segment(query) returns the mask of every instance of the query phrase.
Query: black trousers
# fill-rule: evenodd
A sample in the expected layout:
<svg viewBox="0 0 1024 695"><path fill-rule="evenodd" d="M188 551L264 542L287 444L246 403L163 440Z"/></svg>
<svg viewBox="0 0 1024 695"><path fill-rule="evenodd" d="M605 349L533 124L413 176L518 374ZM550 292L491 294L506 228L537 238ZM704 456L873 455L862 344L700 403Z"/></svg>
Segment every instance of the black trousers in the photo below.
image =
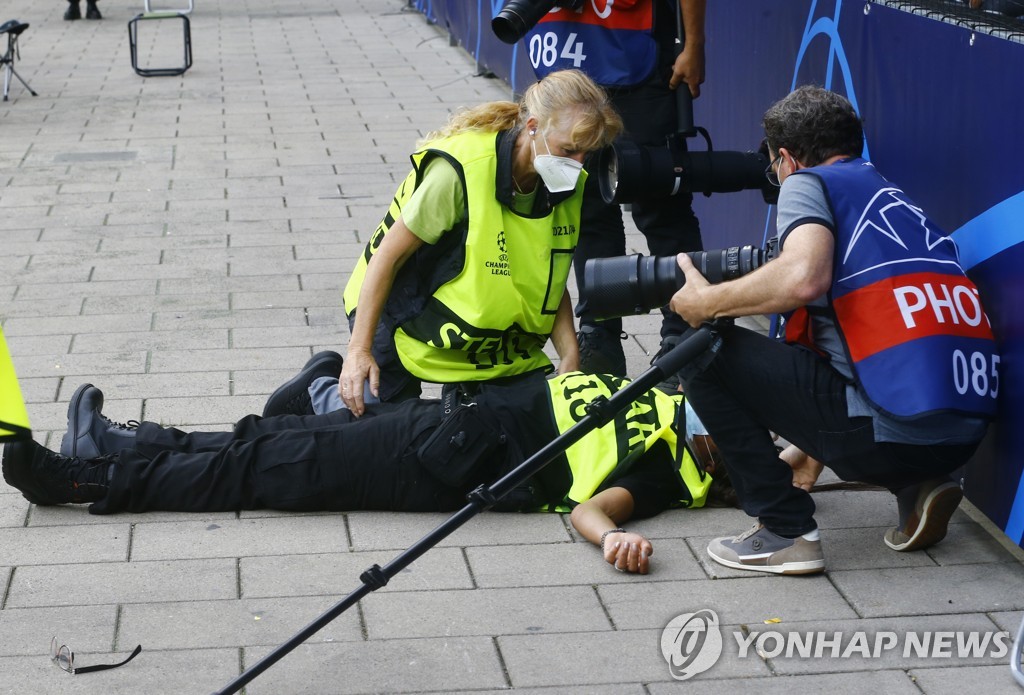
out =
<svg viewBox="0 0 1024 695"><path fill-rule="evenodd" d="M895 493L911 485L952 472L966 462L978 445L920 446L875 441L871 418L847 416L846 381L824 358L804 348L787 345L737 326L724 329L722 348L707 370L684 378L687 397L721 451L743 509L774 532L792 537L817 528L813 516L815 507L810 494L792 486L792 474L788 465L779 458L769 431L775 432L833 470L842 479L882 485Z"/></svg>
<svg viewBox="0 0 1024 695"><path fill-rule="evenodd" d="M414 452L440 422L442 417L440 402L416 400L398 404L369 405L366 414L357 420L346 409L323 415L262 417L251 415L239 421L230 433L189 433L144 421L138 429L135 449L122 451L106 499L91 505L91 513L139 512L155 510L200 512L257 509L345 511L363 509L407 511L448 511L465 505L465 490L444 486L423 469Z"/></svg>
<svg viewBox="0 0 1024 695"><path fill-rule="evenodd" d="M671 69L669 65L660 67L644 84L628 89L608 89L611 101L623 119L625 127L624 138L645 146L666 147L666 138L677 131L676 95L668 86ZM701 250L702 245L698 219L691 208L692 197L688 192L659 199L638 200L632 203L632 214L634 221L647 240L649 252L654 255L675 255L681 252ZM584 188L580 234L574 258L574 268L578 287L584 287L584 268L587 259L620 256L626 254L624 226L620 206L606 204L600 194L595 155L585 163L590 174ZM680 317L666 308L663 312L662 336L682 334L687 327ZM621 331L621 319L610 319L600 323L615 334ZM594 324L595 320L587 307L578 312L581 324Z"/></svg>

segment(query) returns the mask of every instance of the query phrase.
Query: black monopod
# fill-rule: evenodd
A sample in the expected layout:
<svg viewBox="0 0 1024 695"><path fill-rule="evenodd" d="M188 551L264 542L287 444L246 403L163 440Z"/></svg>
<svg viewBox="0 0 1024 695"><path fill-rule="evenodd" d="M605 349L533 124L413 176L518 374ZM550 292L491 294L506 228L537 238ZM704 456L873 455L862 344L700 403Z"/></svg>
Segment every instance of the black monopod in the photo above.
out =
<svg viewBox="0 0 1024 695"><path fill-rule="evenodd" d="M489 509L506 494L524 483L559 455L590 432L612 421L616 414L666 378L706 353L718 339L714 327L706 325L697 330L670 351L654 362L652 366L609 398L599 397L585 407L586 415L578 422L491 485L481 485L468 494L469 503L383 567L375 564L360 575L362 585L296 634L243 672L233 681L213 695L227 695L235 693L369 593L385 586L389 580L480 512Z"/></svg>

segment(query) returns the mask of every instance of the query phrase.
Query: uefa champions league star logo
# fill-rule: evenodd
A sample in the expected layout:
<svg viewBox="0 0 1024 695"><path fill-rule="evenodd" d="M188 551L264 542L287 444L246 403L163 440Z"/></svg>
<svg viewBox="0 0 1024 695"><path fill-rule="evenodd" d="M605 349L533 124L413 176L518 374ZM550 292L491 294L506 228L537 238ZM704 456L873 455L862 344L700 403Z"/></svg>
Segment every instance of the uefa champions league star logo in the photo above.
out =
<svg viewBox="0 0 1024 695"><path fill-rule="evenodd" d="M684 681L711 668L721 656L723 645L718 616L712 609L702 609L694 613L682 614L672 619L664 628L661 639L661 651L669 666L670 674L674 679Z"/></svg>

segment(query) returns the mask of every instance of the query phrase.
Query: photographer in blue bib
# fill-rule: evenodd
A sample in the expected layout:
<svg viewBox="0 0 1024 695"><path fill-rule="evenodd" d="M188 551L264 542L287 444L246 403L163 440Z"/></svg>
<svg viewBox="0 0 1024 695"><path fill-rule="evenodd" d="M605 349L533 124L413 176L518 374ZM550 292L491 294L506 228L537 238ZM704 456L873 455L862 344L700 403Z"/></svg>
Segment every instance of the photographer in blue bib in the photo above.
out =
<svg viewBox="0 0 1024 695"><path fill-rule="evenodd" d="M428 135L411 158L413 166L354 268L343 294L352 335L343 366L331 360L309 363L299 379L284 384L269 400L263 414L327 412L346 406L358 417L370 401L396 402L419 396L422 381L445 384L471 383L551 372L552 365L543 348L550 338L558 355L560 373L578 369L579 357L567 281L579 231L585 155L608 145L621 130L621 122L602 89L578 70L557 71L527 88L520 102L490 102L454 114L445 127ZM306 392L310 374L320 376Z"/></svg>
<svg viewBox="0 0 1024 695"><path fill-rule="evenodd" d="M679 111L675 89L688 90L694 98L699 96L704 77L704 20L706 0L563 0L554 3L538 0L513 0L505 7L520 12L530 5L559 5L542 16L525 36L530 58L538 77L563 68L579 68L606 89L625 126L623 136L638 145L663 147L679 126ZM685 191L667 196L642 197L632 201L631 215L653 255L669 255L703 248L698 220L692 209L692 195ZM620 205L606 202L599 191L596 153L584 165L592 174L584 190L582 222L574 266L578 285L582 287L583 271L587 259L620 256L625 253L625 234ZM621 318L599 321L583 302L577 306L581 370L588 372L626 375ZM664 307L660 346L652 361L677 344L687 325L676 315ZM685 151L685 139L679 138L675 145Z"/></svg>
<svg viewBox="0 0 1024 695"><path fill-rule="evenodd" d="M817 471L798 479L777 452L770 433L778 433L807 456L788 459L798 471L823 464L843 479L886 486L896 497L899 524L884 533L884 544L899 552L925 548L945 538L950 517L962 499L962 491L949 475L969 460L997 409L999 356L976 286L963 274L955 241L941 231L899 187L883 178L862 156L864 137L861 121L847 98L816 86L797 89L766 111L763 121L771 163L765 175L780 188L777 212L777 258L736 279L710 285L684 253L677 260L686 277L670 306L693 327L717 318L784 313L785 343L734 326L721 330L722 347L707 369L683 379L687 397L721 450L743 509L759 521L749 532L712 541L707 549L712 559L728 567L784 574L820 573L825 565L808 488Z"/></svg>
<svg viewBox="0 0 1024 695"><path fill-rule="evenodd" d="M58 455L29 440L4 446L3 478L36 505L90 504L89 513L164 511L206 512L266 508L293 511L348 511L366 509L401 511L452 511L464 506L468 491L501 477L582 419L587 402L610 396L625 386L625 381L611 376L572 373L515 384L482 382L472 398L368 404L362 418L345 408L323 415L247 416L229 432L186 432L149 422L120 425L102 415L103 393L90 384L80 386L68 407L68 428ZM647 573L653 548L649 540L622 527L627 520L652 516L667 508L734 504L727 479L715 469L717 452L690 412L685 440L678 436L675 424L684 403L681 395L668 396L655 389L637 398L605 426L588 433L495 507L508 511L571 511L571 522L583 537L601 548L605 560L621 571Z"/></svg>

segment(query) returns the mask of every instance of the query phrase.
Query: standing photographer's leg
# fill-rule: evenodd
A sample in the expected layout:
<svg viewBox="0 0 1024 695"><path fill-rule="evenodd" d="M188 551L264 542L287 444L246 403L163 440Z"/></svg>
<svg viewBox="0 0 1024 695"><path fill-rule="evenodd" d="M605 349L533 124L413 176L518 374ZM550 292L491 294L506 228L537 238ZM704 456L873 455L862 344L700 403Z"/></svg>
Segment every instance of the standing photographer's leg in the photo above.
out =
<svg viewBox="0 0 1024 695"><path fill-rule="evenodd" d="M676 92L668 88L668 77L671 73L671 66L661 66L644 84L629 90L624 90L615 96L614 102L625 124L627 136L642 147L664 149L668 147L668 137L678 131ZM692 195L685 190L674 195L636 199L631 206L632 218L645 239L650 254L656 256L673 256L681 252L700 251L702 246L699 222L692 209ZM687 327L682 318L666 307L662 307L661 343L654 360L675 346ZM673 147L686 148L685 140L676 137ZM662 386L674 390L677 380L670 379Z"/></svg>
<svg viewBox="0 0 1024 695"><path fill-rule="evenodd" d="M625 235L621 211L618 205L605 203L599 192L598 175L591 175L585 183L581 216L581 226L573 261L577 287L585 287L584 274L586 262L591 259L621 256L625 254ZM600 321L596 319L584 300L576 308L580 330L578 336L581 363L580 370L589 373L605 373L626 377L626 361L621 341L622 323L620 317ZM596 171L596 154L591 154L586 164L589 171Z"/></svg>
<svg viewBox="0 0 1024 695"><path fill-rule="evenodd" d="M815 528L813 502L806 491L793 487L791 468L780 459L770 432L777 432L817 459L822 457L814 435L821 430L831 431L840 428L838 414L845 421L844 383L823 360L806 351L787 346L745 329L735 327L724 330L721 351L706 370L687 379L686 390L688 398L721 451L746 513L759 518L771 531L788 536L799 535Z"/></svg>

